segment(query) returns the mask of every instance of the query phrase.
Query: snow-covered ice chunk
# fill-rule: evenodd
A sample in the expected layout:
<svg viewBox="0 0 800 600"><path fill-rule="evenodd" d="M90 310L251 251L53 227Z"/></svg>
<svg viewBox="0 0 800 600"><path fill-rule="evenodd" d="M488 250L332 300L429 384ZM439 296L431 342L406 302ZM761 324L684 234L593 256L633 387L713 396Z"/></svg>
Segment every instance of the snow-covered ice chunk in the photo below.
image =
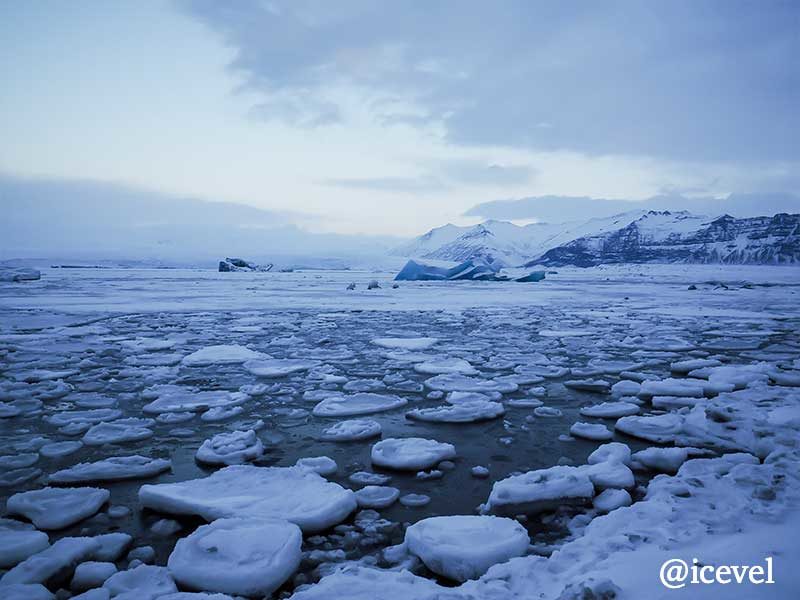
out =
<svg viewBox="0 0 800 600"><path fill-rule="evenodd" d="M194 533L178 541L168 560L168 568L177 582L190 589L200 590L254 597L268 596L279 587L297 570L301 559L302 534L297 525L281 520L226 518L198 528Z"/></svg>
<svg viewBox="0 0 800 600"><path fill-rule="evenodd" d="M257 459L263 455L264 449L261 441L253 430L242 431L222 432L203 442L196 454L196 459L200 462L215 465L234 465Z"/></svg>
<svg viewBox="0 0 800 600"><path fill-rule="evenodd" d="M73 576L70 587L73 592L79 593L94 588L102 586L104 582L117 572L117 566L112 562L87 561L78 565Z"/></svg>
<svg viewBox="0 0 800 600"><path fill-rule="evenodd" d="M610 391L611 395L615 397L630 396L635 396L639 393L641 386L640 382L628 380L621 380L612 385Z"/></svg>
<svg viewBox="0 0 800 600"><path fill-rule="evenodd" d="M355 492L357 502L360 508L371 509L382 509L392 505L398 498L401 492L396 488L388 486L374 485L369 485Z"/></svg>
<svg viewBox="0 0 800 600"><path fill-rule="evenodd" d="M43 529L62 529L93 515L108 501L110 494L108 490L88 487L82 488L54 488L46 487L41 489L18 493L10 497L7 502L7 509L9 513L23 515L32 521L36 527Z"/></svg>
<svg viewBox="0 0 800 600"><path fill-rule="evenodd" d="M0 578L0 587L12 584L26 584L45 583L52 577L66 572L75 566L91 557L99 549L100 544L96 539L89 537L66 537L58 540L52 545L22 561Z"/></svg>
<svg viewBox="0 0 800 600"><path fill-rule="evenodd" d="M100 481L114 481L152 477L171 468L171 461L166 459L156 459L138 455L113 457L90 463L80 463L68 468L52 473L49 477L49 482L62 483L70 483Z"/></svg>
<svg viewBox="0 0 800 600"><path fill-rule="evenodd" d="M513 516L519 514L530 514L553 509L565 504L584 504L594 497L594 486L586 471L577 467L565 466L555 466L545 469L532 471L512 476L494 483L488 500L484 507L484 512Z"/></svg>
<svg viewBox="0 0 800 600"><path fill-rule="evenodd" d="M575 422L570 429L570 434L574 436L596 441L605 441L610 439L613 437L613 433L607 429L605 425L598 423Z"/></svg>
<svg viewBox="0 0 800 600"><path fill-rule="evenodd" d="M213 345L198 350L184 357L182 363L187 366L206 366L214 364L231 364L244 363L247 361L267 357L263 353L255 351L240 345Z"/></svg>
<svg viewBox="0 0 800 600"><path fill-rule="evenodd" d="M453 391L488 393L496 392L503 393L512 393L518 390L519 386L513 382L477 378L455 373L437 375L428 379L423 383L430 389L446 392L455 392Z"/></svg>
<svg viewBox="0 0 800 600"><path fill-rule="evenodd" d="M457 457L454 445L423 438L412 437L410 438L389 438L376 443L371 449L371 460L374 465L399 470L407 470L418 471L430 468L443 460L451 459Z"/></svg>
<svg viewBox="0 0 800 600"><path fill-rule="evenodd" d="M287 376L291 374L306 371L319 365L319 361L313 361L298 359L260 359L256 360L251 360L244 363L244 368L254 376L266 378L278 378Z"/></svg>
<svg viewBox="0 0 800 600"><path fill-rule="evenodd" d="M723 363L714 359L689 359L687 360L679 361L671 363L670 368L671 372L676 374L685 375L696 369L700 369L719 366Z"/></svg>
<svg viewBox="0 0 800 600"><path fill-rule="evenodd" d="M61 427L69 425L73 423L83 423L96 424L102 422L115 420L123 416L122 410L111 408L98 408L94 409L77 411L64 411L56 413L45 418L47 422L55 427Z"/></svg>
<svg viewBox="0 0 800 600"><path fill-rule="evenodd" d="M2 586L3 600L55 600L56 597L44 586L40 584L22 584L16 583ZM0 281L2 281L2 273L0 273ZM79 600L86 600L81 597ZM106 599L98 599L101 600L108 600Z"/></svg>
<svg viewBox="0 0 800 600"><path fill-rule="evenodd" d="M428 579L414 575L407 570L395 571L358 566L354 565L338 569L314 585L303 587L292 596L290 600L331 600L335 599L358 600L444 600L444 595L448 590Z"/></svg>
<svg viewBox="0 0 800 600"><path fill-rule="evenodd" d="M480 577L493 565L525 554L529 544L529 537L525 528L515 520L493 516L456 515L426 518L412 525L406 530L405 543L410 552L420 558L431 571L453 580L462 582Z"/></svg>
<svg viewBox="0 0 800 600"><path fill-rule="evenodd" d="M351 474L348 479L351 483L359 485L382 485L391 480L391 477L387 475L363 471L359 471Z"/></svg>
<svg viewBox="0 0 800 600"><path fill-rule="evenodd" d="M684 425L684 418L680 415L673 413L667 413L662 415L650 416L630 416L619 419L615 424L615 429L623 433L652 442L663 443L674 441L675 437L683 431Z"/></svg>
<svg viewBox="0 0 800 600"><path fill-rule="evenodd" d="M534 415L541 417L558 417L562 416L562 411L554 407L540 406L534 409Z"/></svg>
<svg viewBox="0 0 800 600"><path fill-rule="evenodd" d="M610 390L610 384L603 380L598 380L585 379L581 380L569 380L564 382L563 385L568 388L586 392L599 393L608 393Z"/></svg>
<svg viewBox="0 0 800 600"><path fill-rule="evenodd" d="M20 454L0 456L0 469L5 469L9 470L18 469L29 467L36 463L39 459L39 453L20 453Z"/></svg>
<svg viewBox="0 0 800 600"><path fill-rule="evenodd" d="M312 412L315 416L328 417L351 416L369 414L386 411L407 405L407 400L398 396L386 394L364 393L357 393L348 395L330 397L318 403L314 408Z"/></svg>
<svg viewBox="0 0 800 600"><path fill-rule="evenodd" d="M194 412L205 411L211 408L240 405L249 400L249 395L239 392L230 393L223 391L205 391L199 392L189 389L184 390L172 390L160 395L153 401L143 406L142 410L146 414L158 414L170 412Z"/></svg>
<svg viewBox="0 0 800 600"><path fill-rule="evenodd" d="M412 493L401 496L399 500L402 505L411 508L421 507L426 505L430 503L431 499L428 495L422 494Z"/></svg>
<svg viewBox="0 0 800 600"><path fill-rule="evenodd" d="M458 373L466 375L476 375L478 372L470 363L463 359L455 358L437 358L414 364L414 370L419 373L433 375L453 373Z"/></svg>
<svg viewBox="0 0 800 600"><path fill-rule="evenodd" d="M142 426L117 422L100 423L91 427L83 437L83 443L89 446L93 446L107 444L117 444L129 442L139 441L150 438L153 434L152 430Z"/></svg>
<svg viewBox="0 0 800 600"><path fill-rule="evenodd" d="M618 508L631 505L632 499L628 491L623 489L614 489L610 488L605 490L593 498L593 506L599 513L603 514L608 513Z"/></svg>
<svg viewBox="0 0 800 600"><path fill-rule="evenodd" d="M437 338L428 337L406 338L395 338L388 337L384 338L374 338L371 343L381 347L394 350L419 351L427 349L431 347L439 341Z"/></svg>
<svg viewBox="0 0 800 600"><path fill-rule="evenodd" d="M589 465L607 462L618 462L629 467L631 458L631 450L627 445L619 442L611 442L602 445L589 455L587 462Z"/></svg>
<svg viewBox="0 0 800 600"><path fill-rule="evenodd" d="M298 459L295 466L313 471L323 476L328 476L337 472L338 466L336 462L331 458L327 456L320 456L316 457L306 457Z"/></svg>
<svg viewBox="0 0 800 600"><path fill-rule="evenodd" d="M649 380L642 382L638 395L643 398L649 398L655 396L677 396L703 398L705 394L703 384L704 382L698 380L669 378L662 380Z"/></svg>
<svg viewBox="0 0 800 600"><path fill-rule="evenodd" d="M30 556L43 550L49 546L49 539L47 534L37 530L29 524L10 519L0 519L0 568L9 569Z"/></svg>
<svg viewBox="0 0 800 600"><path fill-rule="evenodd" d="M652 447L636 452L631 456L632 464L635 468L639 467L661 472L672 474L677 473L680 467L689 457L689 451L685 448L672 447L666 448Z"/></svg>
<svg viewBox="0 0 800 600"><path fill-rule="evenodd" d="M610 418L612 419L637 414L640 410L638 405L632 403L621 401L616 402L605 402L596 405L586 406L580 409L580 415L589 417Z"/></svg>
<svg viewBox="0 0 800 600"><path fill-rule="evenodd" d="M67 456L77 451L83 447L83 443L79 441L64 441L45 444L40 450L41 455L48 458L57 458Z"/></svg>
<svg viewBox="0 0 800 600"><path fill-rule="evenodd" d="M306 532L323 530L344 520L357 507L353 493L307 469L296 467L261 467L241 465L223 468L208 477L180 482L142 486L139 491L139 499L142 506L167 513L198 515L210 521L223 517L279 518L295 523Z"/></svg>
<svg viewBox="0 0 800 600"><path fill-rule="evenodd" d="M438 407L415 409L406 413L406 417L413 420L438 423L471 423L499 418L506 413L502 404L484 400L476 400L470 402L466 402Z"/></svg>
<svg viewBox="0 0 800 600"><path fill-rule="evenodd" d="M344 442L365 440L381 435L382 429L381 425L376 421L369 419L355 419L349 420L341 421L323 430L320 439L324 441Z"/></svg>
<svg viewBox="0 0 800 600"><path fill-rule="evenodd" d="M518 408L537 408L543 406L543 401L535 398L516 398L514 399L510 399L505 402L507 406Z"/></svg>
<svg viewBox="0 0 800 600"><path fill-rule="evenodd" d="M178 591L168 568L148 565L140 565L135 568L118 572L105 581L102 587L109 591L111 598L122 597L126 600L154 600L158 597Z"/></svg>

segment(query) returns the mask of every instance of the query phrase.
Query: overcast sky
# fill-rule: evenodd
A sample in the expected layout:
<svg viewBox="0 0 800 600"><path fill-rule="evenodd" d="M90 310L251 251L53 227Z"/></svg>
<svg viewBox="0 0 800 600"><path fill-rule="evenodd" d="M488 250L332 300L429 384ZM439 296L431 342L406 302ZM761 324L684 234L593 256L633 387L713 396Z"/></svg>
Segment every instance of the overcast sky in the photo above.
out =
<svg viewBox="0 0 800 600"><path fill-rule="evenodd" d="M535 1L467 2L141 0L134 2L95 0L0 1L0 174L106 181L133 185L163 194L239 202L294 216L297 223L317 231L412 235L445 222L474 222L477 218L460 216L478 203L550 195L634 200L668 192L708 197L750 192L799 192L800 181L800 2L717 0L601 2Z"/></svg>

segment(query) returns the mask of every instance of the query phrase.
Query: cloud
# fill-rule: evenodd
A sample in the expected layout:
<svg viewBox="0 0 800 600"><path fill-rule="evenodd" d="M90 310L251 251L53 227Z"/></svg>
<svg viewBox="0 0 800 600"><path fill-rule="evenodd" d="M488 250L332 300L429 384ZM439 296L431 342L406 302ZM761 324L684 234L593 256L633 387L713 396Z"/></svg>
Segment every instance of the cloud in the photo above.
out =
<svg viewBox="0 0 800 600"><path fill-rule="evenodd" d="M524 165L503 166L496 164L490 164L477 160L465 160L456 160L426 161L429 170L418 176L354 178L332 178L319 181L318 184L336 187L400 193L428 193L449 190L464 186L482 187L487 186L499 187L524 185L530 182L537 172L534 168Z"/></svg>
<svg viewBox="0 0 800 600"><path fill-rule="evenodd" d="M679 0L656 3L615 0L607 2L506 2L502 11L486 2L390 3L356 0L331 3L304 1L220 3L215 0L183 0L184 10L216 32L236 54L229 67L245 79L247 88L264 94L266 107L283 94L303 101L304 122L326 122L336 112L320 100L330 85L343 85L371 101L377 119L385 121L436 121L443 126L446 139L460 145L514 146L544 151L569 150L591 155L640 155L687 160L799 160L800 144L794 132L800 130L800 76L792 59L800 53L800 37L796 33L800 4L792 2L752 3L741 0Z"/></svg>
<svg viewBox="0 0 800 600"><path fill-rule="evenodd" d="M64 259L154 259L193 264L211 264L222 256L241 254L253 259L290 255L329 257L381 252L397 243L397 238L310 233L299 227L299 223L313 223L317 217L303 213L264 210L243 204L209 201L175 196L116 183L82 180L23 178L0 173L0 203L3 208L3 217L0 221L0 259L30 257L48 257Z"/></svg>
<svg viewBox="0 0 800 600"><path fill-rule="evenodd" d="M616 200L587 197L555 196L542 196L517 199L490 201L473 206L463 215L488 219L523 220L535 220L545 222L562 222L607 216L636 209L663 210L687 210L696 214L716 216L726 213L739 217L770 215L780 212L800 213L800 196L783 193L741 193L720 197L709 196L687 197L678 194L660 195L644 200Z"/></svg>

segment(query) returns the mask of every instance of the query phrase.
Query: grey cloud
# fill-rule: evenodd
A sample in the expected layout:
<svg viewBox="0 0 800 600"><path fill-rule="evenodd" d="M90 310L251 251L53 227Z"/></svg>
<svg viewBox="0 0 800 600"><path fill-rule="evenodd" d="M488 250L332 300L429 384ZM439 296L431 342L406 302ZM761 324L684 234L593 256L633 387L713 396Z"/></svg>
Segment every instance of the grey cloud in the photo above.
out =
<svg viewBox="0 0 800 600"><path fill-rule="evenodd" d="M388 3L362 0L331 3L310 1L221 3L214 0L183 0L184 9L219 34L236 55L230 67L246 77L248 86L269 96L299 89L320 89L331 83L345 83L372 96L399 98L422 108L423 116L394 115L390 106L383 107L382 119L433 118L444 123L449 141L460 144L513 145L544 150L571 150L589 154L645 155L700 160L787 160L800 158L800 143L795 132L800 130L800 73L793 58L800 55L800 38L797 34L800 3L783 1L760 3L737 0L646 2L615 0L607 2L505 2L502 8L483 2Z"/></svg>

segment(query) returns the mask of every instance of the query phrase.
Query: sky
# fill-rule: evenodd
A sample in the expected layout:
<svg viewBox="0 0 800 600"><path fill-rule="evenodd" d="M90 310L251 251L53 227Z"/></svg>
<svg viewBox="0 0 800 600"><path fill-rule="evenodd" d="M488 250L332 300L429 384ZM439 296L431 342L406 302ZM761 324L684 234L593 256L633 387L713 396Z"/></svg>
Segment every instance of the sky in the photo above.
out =
<svg viewBox="0 0 800 600"><path fill-rule="evenodd" d="M640 202L655 196L681 196L683 203L736 194L765 194L750 204L770 213L776 193L800 194L800 3L789 0L557 1L509 0L500 4L474 1L386 2L375 1L157 0L110 2L103 0L0 0L0 176L25 180L108 183L169 197L234 202L268 210L311 232L411 236L446 222L461 224L518 215L521 198L546 207L549 219L573 220L585 213L586 201ZM493 206L489 216L477 206Z"/></svg>

